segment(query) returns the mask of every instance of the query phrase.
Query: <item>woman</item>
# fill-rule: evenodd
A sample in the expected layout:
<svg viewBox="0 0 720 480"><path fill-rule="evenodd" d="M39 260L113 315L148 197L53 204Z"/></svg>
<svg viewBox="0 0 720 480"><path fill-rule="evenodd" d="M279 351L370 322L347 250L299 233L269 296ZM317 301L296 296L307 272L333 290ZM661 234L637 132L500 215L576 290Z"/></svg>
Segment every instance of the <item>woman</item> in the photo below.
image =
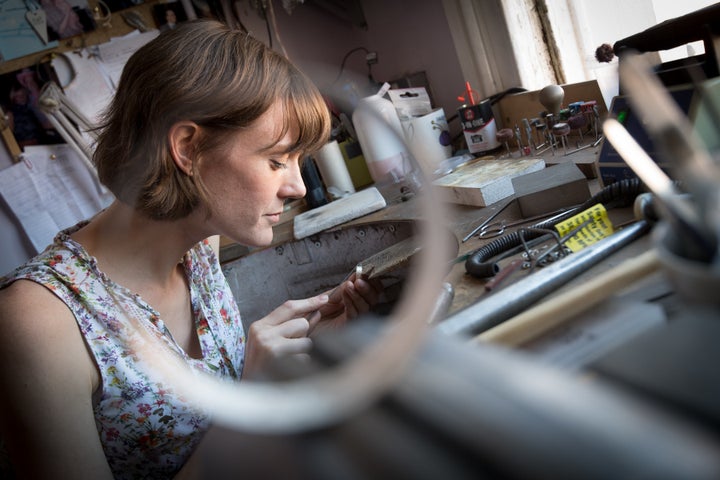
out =
<svg viewBox="0 0 720 480"><path fill-rule="evenodd" d="M283 355L305 355L312 345L308 335L317 324L340 323L367 310L379 297L375 286L354 277L334 294L287 302L251 325L245 339L236 306L208 237L221 234L249 246L269 245L286 199L302 197L305 192L299 169L300 159L326 142L329 129L328 111L315 87L284 58L243 33L213 21L195 21L163 33L132 56L125 67L116 97L108 110L94 158L101 181L115 194L117 201L93 219L61 233L46 251L3 280L0 292L0 348L2 401L1 434L16 470L25 476L59 478L170 478L179 473L207 429L210 420L184 402L172 386L150 379L122 334L135 321L186 360L188 367L237 380L258 374L269 359Z"/></svg>

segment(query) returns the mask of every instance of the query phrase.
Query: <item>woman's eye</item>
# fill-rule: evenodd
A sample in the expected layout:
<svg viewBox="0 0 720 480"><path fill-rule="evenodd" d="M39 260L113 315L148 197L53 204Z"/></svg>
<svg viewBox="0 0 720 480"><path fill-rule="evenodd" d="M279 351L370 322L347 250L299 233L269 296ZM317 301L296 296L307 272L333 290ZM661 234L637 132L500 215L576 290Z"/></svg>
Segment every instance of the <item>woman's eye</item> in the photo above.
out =
<svg viewBox="0 0 720 480"><path fill-rule="evenodd" d="M280 161L275 160L271 159L270 161L271 165L274 170L283 169L287 168L287 164Z"/></svg>

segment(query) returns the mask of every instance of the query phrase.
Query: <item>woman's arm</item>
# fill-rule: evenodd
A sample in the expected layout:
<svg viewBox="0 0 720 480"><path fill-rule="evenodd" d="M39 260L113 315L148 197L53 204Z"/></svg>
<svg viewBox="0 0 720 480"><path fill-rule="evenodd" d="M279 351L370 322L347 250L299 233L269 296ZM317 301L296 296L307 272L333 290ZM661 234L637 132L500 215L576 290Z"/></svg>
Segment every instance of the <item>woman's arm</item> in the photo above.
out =
<svg viewBox="0 0 720 480"><path fill-rule="evenodd" d="M85 345L75 320L67 307L43 287L28 281L19 280L0 292L0 327L3 333L0 338L0 434L4 441L18 478L47 478L100 479L113 478L99 440L92 409L92 393L99 382L99 375Z"/></svg>

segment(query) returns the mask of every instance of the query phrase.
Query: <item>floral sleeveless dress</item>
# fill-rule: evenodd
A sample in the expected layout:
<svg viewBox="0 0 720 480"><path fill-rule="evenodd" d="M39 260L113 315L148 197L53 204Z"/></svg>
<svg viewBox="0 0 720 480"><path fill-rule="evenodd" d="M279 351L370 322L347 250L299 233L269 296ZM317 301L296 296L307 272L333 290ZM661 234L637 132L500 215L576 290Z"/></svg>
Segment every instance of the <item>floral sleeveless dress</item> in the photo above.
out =
<svg viewBox="0 0 720 480"><path fill-rule="evenodd" d="M217 257L207 241L196 244L182 259L189 283L192 310L203 355L202 359L192 359L176 344L157 312L137 295L115 283L99 270L94 258L68 236L86 223L84 222L58 234L53 244L35 258L0 280L0 288L17 279L28 279L45 286L64 302L73 313L100 373L102 384L94 396L93 401L96 424L106 457L116 478L148 478L155 479L172 478L182 466L209 426L208 415L193 409L171 386L152 378L146 368L135 356L127 341L128 318L133 318L187 362L189 368L230 379L239 380L243 364L245 338L237 306L223 274Z"/></svg>

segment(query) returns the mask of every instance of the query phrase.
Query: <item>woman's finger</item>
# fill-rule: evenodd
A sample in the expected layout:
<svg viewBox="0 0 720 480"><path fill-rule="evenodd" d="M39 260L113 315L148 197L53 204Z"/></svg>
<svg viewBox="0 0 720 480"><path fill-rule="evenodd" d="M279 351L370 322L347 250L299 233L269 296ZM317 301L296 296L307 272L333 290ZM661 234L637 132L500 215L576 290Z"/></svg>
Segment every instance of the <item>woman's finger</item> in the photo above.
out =
<svg viewBox="0 0 720 480"><path fill-rule="evenodd" d="M303 317L298 317L286 321L278 325L272 327L277 335L286 338L299 338L307 336L309 329L309 321Z"/></svg>
<svg viewBox="0 0 720 480"><path fill-rule="evenodd" d="M312 340L306 336L301 338L284 338L276 344L272 354L276 357L280 357L288 355L307 354L312 350Z"/></svg>
<svg viewBox="0 0 720 480"><path fill-rule="evenodd" d="M276 325L267 322L266 319L262 319L252 324L248 332L248 336L267 349L272 347L277 341L286 338L301 338L307 336L309 328L308 320L303 317L297 317Z"/></svg>
<svg viewBox="0 0 720 480"><path fill-rule="evenodd" d="M346 289L344 302L348 311L348 315L353 316L368 312L372 306L377 304L382 293L381 288L373 282L362 279L358 279Z"/></svg>
<svg viewBox="0 0 720 480"><path fill-rule="evenodd" d="M322 318L323 314L322 316L321 310L317 310L311 314L307 317L308 325L309 325L307 334L310 335Z"/></svg>
<svg viewBox="0 0 720 480"><path fill-rule="evenodd" d="M303 317L319 309L323 306L328 303L329 298L327 294L322 294L317 296L296 300L288 300L274 310L263 319L264 323L271 325L278 325L283 323L292 318Z"/></svg>
<svg viewBox="0 0 720 480"><path fill-rule="evenodd" d="M377 303L382 292L382 285L377 281L369 281L362 279L358 279L353 285L358 293L369 305L373 305Z"/></svg>
<svg viewBox="0 0 720 480"><path fill-rule="evenodd" d="M358 316L362 313L369 310L369 307L363 298L356 289L354 284L350 284L344 291L343 301L345 308L345 313L347 318L354 318Z"/></svg>

